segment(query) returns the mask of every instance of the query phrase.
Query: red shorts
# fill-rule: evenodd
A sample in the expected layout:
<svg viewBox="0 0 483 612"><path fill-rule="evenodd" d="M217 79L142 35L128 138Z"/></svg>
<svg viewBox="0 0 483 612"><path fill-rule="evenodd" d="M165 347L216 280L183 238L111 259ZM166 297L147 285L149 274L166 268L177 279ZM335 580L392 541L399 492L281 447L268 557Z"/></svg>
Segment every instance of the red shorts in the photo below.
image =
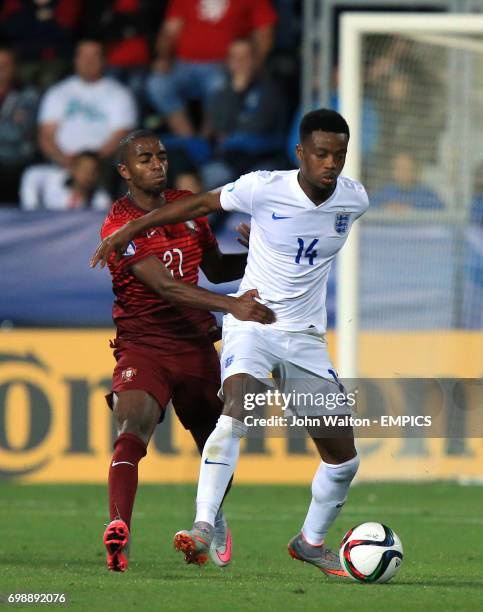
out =
<svg viewBox="0 0 483 612"><path fill-rule="evenodd" d="M142 390L152 396L160 406L161 412L159 423L164 419L164 412L170 400L180 421L187 430L208 424L215 425L223 406L217 395L220 385L220 368L219 359L214 347L207 345L191 351L167 355L156 348L125 341L116 340L114 353L117 363L113 373L112 392L115 393L131 390ZM112 394L106 396L108 404L112 408Z"/></svg>

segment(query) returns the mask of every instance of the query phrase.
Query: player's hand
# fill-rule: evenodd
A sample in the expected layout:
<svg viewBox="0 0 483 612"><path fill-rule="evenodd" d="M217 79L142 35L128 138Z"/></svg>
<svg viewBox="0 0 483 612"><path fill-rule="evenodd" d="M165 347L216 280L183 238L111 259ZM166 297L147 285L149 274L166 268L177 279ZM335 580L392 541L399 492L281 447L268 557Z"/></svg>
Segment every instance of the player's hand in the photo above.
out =
<svg viewBox="0 0 483 612"><path fill-rule="evenodd" d="M107 264L112 253L116 252L115 262L119 261L126 250L130 241L135 237L130 227L129 223L128 223L107 237L99 244L90 261L90 266L93 268L100 262L102 269Z"/></svg>
<svg viewBox="0 0 483 612"><path fill-rule="evenodd" d="M276 318L274 312L264 305L255 300L260 297L256 289L246 291L241 297L235 298L234 305L229 312L236 318L243 321L253 321L265 324L269 324L275 322Z"/></svg>
<svg viewBox="0 0 483 612"><path fill-rule="evenodd" d="M249 247L250 225L249 225L245 223L240 223L236 228L237 232L241 235L237 239L238 242L248 249Z"/></svg>

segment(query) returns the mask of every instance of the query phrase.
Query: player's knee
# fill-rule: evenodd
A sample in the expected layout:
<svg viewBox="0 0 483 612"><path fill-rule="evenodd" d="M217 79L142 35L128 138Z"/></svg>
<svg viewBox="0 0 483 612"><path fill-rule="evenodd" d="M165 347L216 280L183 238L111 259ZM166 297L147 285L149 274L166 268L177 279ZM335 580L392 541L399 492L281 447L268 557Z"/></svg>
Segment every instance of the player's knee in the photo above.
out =
<svg viewBox="0 0 483 612"><path fill-rule="evenodd" d="M325 463L327 477L334 482L351 482L357 473L360 462L359 455L357 455L351 459L340 464L329 464Z"/></svg>
<svg viewBox="0 0 483 612"><path fill-rule="evenodd" d="M219 418L215 429L209 437L210 442L216 442L217 439L230 438L241 438L247 435L247 427L242 421L227 415L223 414Z"/></svg>
<svg viewBox="0 0 483 612"><path fill-rule="evenodd" d="M137 415L133 415L126 418L120 423L119 430L120 433L130 433L135 435L141 439L146 441L146 437L149 436L151 429L150 425L145 421L141 419Z"/></svg>
<svg viewBox="0 0 483 612"><path fill-rule="evenodd" d="M239 421L243 421L244 416L244 412L243 407L237 399L232 395L228 395L225 399L223 410L223 415L235 419Z"/></svg>
<svg viewBox="0 0 483 612"><path fill-rule="evenodd" d="M159 410L157 405L147 405L141 401L134 401L127 403L119 402L114 409L118 424L118 429L119 433L129 433L133 434L147 442L159 417Z"/></svg>

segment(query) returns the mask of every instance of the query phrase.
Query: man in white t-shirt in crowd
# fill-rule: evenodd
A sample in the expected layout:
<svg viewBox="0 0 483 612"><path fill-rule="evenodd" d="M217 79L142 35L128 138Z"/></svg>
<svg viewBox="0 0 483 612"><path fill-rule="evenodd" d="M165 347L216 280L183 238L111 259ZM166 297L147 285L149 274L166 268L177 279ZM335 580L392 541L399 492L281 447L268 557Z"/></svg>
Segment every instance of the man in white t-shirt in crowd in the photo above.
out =
<svg viewBox="0 0 483 612"><path fill-rule="evenodd" d="M187 563L205 563L214 533L214 520L238 461L240 441L247 433L244 400L263 389L271 372L282 391L292 392L291 385L296 379L326 397L342 390L328 353L325 335L327 320L325 303L328 277L333 259L344 244L353 224L365 211L369 204L365 189L358 181L340 175L344 165L349 138L349 129L345 120L334 110L320 109L306 114L301 121L299 144L295 147L301 170L248 173L220 191L193 195L161 206L153 211L130 222L104 240L93 257L92 265L99 261L105 264L114 250L121 259L133 237L153 227L190 220L212 212L233 211L251 214L251 228L247 266L238 292L257 288L261 301L275 313L276 321L269 325L237 321L230 314L224 317L221 365L224 411L204 446L198 485L196 518L192 529L177 532L174 542L176 549L183 551ZM312 481L312 499L301 531L290 540L288 549L292 557L312 564L328 575L347 578L348 574L341 566L338 554L325 547L326 535L345 502L350 484L357 471L359 462L351 426L308 429L322 460Z"/></svg>
<svg viewBox="0 0 483 612"><path fill-rule="evenodd" d="M46 158L64 167L69 167L74 155L82 151L95 151L101 159L108 159L114 154L121 139L136 126L137 115L134 97L127 88L112 78L103 76L104 64L104 51L101 43L94 40L83 40L78 43L75 55L75 74L48 89L41 102L39 114L39 144L42 152Z"/></svg>
<svg viewBox="0 0 483 612"><path fill-rule="evenodd" d="M100 186L100 160L97 154L89 151L85 151L73 156L69 169L54 165L42 164L31 166L23 172L20 188L21 209L28 210L47 209L61 211L88 208L96 210L107 210L112 203L112 199L107 191Z"/></svg>

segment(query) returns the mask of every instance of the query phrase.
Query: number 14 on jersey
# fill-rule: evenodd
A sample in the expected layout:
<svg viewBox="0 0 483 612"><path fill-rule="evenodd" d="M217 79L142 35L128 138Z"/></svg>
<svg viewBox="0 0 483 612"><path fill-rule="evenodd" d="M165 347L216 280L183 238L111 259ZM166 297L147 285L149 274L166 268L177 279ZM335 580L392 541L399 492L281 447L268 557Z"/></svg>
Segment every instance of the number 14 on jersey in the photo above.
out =
<svg viewBox="0 0 483 612"><path fill-rule="evenodd" d="M309 265L313 265L313 261L317 256L317 252L314 248L320 239L313 239L305 250L305 241L301 238L297 238L299 247L295 259L295 264L301 264L301 257L307 257L309 260Z"/></svg>

